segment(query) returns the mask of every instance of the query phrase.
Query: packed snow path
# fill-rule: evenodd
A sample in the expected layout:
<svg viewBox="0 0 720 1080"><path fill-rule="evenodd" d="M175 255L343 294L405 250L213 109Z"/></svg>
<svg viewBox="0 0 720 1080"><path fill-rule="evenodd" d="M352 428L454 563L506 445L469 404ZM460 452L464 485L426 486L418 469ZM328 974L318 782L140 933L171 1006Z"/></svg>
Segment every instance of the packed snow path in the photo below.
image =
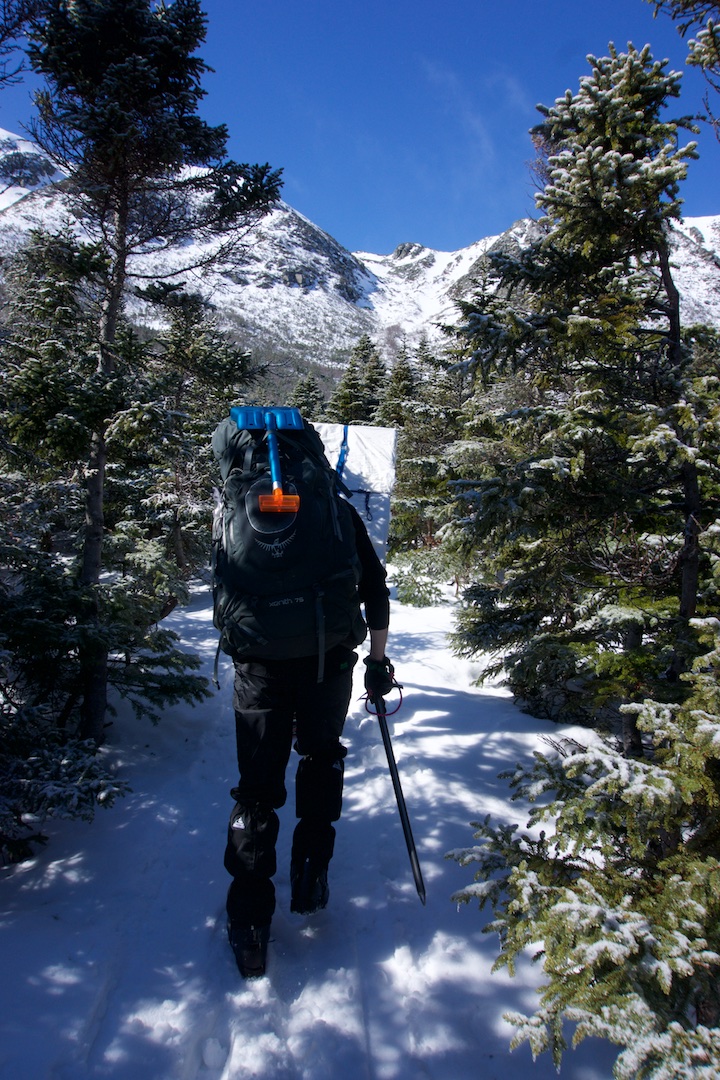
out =
<svg viewBox="0 0 720 1080"><path fill-rule="evenodd" d="M168 709L157 727L138 721L123 707L111 730L108 752L133 791L89 825L77 821L50 825L50 843L31 862L1 870L0 919L3 977L0 987L0 1077L4 1080L81 1080L106 1077L116 1080L326 1080L495 1080L556 1077L549 1055L533 1063L526 1045L510 1055L505 1009L532 1010L540 972L528 962L513 979L491 971L498 940L481 932L486 918L473 906L456 909L449 896L473 877L444 853L472 842L470 823L488 813L525 822L497 773L530 755L543 733L558 731L522 714L501 689L472 686L477 667L449 655L445 636L453 620L450 606L413 610L393 602L389 652L405 690L404 705L389 724L427 889L427 906L422 907L415 890L377 722L363 711L361 670L344 740L349 747L344 806L331 873L328 910L309 918L290 915L287 871L294 816L291 760L288 804L282 811L276 910L266 978L243 983L225 939L224 900L228 879L221 862L231 789L236 777L230 665L221 663L222 689L200 706ZM197 591L189 608L173 614L174 626L211 672L216 642L207 590ZM561 1076L573 1080L609 1080L615 1055L611 1046L590 1040L566 1055Z"/></svg>

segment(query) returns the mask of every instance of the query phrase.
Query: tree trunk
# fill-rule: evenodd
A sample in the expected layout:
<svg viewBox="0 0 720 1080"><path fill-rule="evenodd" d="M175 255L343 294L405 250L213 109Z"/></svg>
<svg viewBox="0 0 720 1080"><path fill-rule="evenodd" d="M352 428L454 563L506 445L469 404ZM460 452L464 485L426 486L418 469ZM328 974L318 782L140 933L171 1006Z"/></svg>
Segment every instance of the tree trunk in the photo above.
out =
<svg viewBox="0 0 720 1080"><path fill-rule="evenodd" d="M666 311L668 319L668 332L667 336L670 358L675 365L679 366L682 361L681 323L680 310L680 296L674 281L670 264L670 256L667 241L660 246L658 253L663 288L667 299Z"/></svg>
<svg viewBox="0 0 720 1080"><path fill-rule="evenodd" d="M696 613L699 582L701 518L702 505L697 468L694 462L687 460L680 467L680 480L683 496L684 528L684 540L679 559L680 577L679 616L683 625L680 632L684 637L684 629ZM669 354L674 364L679 368L684 358L681 337L680 298L672 276L668 248L665 244L658 253L662 280L667 302ZM685 667L685 660L682 654L682 641L678 642L667 673L668 678L676 679ZM676 434L684 444L690 441L687 433L680 429Z"/></svg>
<svg viewBox="0 0 720 1080"><path fill-rule="evenodd" d="M696 615L699 584L700 554L701 512L702 508L697 469L694 462L687 461L681 466L680 475L683 492L685 522L684 527L684 542L679 558L680 580L679 613L681 624L678 640L670 663L666 672L667 678L674 682L687 669L687 662L683 641L686 637L687 622Z"/></svg>
<svg viewBox="0 0 720 1080"><path fill-rule="evenodd" d="M104 484L106 461L105 441L102 434L97 433L93 436L86 478L85 532L82 556L81 582L87 597L86 619L93 628L93 640L86 641L80 652L83 692L80 733L83 738L93 739L97 746L103 741L105 716L107 708L107 673L108 661L107 650L102 644L101 616L98 593L102 564L102 551L104 528Z"/></svg>
<svg viewBox="0 0 720 1080"><path fill-rule="evenodd" d="M107 702L108 652L104 637L99 599L99 589L102 567L104 528L104 492L107 457L104 431L93 434L86 478L85 536L83 545L81 581L88 595L88 620L95 628L94 640L86 642L80 652L83 692L80 731L83 737L93 739L97 746L103 742ZM123 205L115 212L113 226L113 259L108 280L99 329L100 358L98 367L103 376L112 376L115 366L114 345L123 299L126 271L127 206Z"/></svg>
<svg viewBox="0 0 720 1080"><path fill-rule="evenodd" d="M188 561L186 553L181 523L177 519L177 514L172 529L172 542L175 560L179 570L183 573L187 572L188 568Z"/></svg>
<svg viewBox="0 0 720 1080"><path fill-rule="evenodd" d="M104 486L106 463L106 450L104 436L98 432L92 436L91 451L86 473L85 524L81 578L81 584L91 588L97 585L100 579L102 563L102 548L104 529Z"/></svg>
<svg viewBox="0 0 720 1080"><path fill-rule="evenodd" d="M644 753L642 735L637 726L637 714L622 714L621 727L623 753L625 757L643 759ZM625 652L637 651L642 647L643 637L643 625L639 622L633 622L627 628L624 635L623 648Z"/></svg>
<svg viewBox="0 0 720 1080"><path fill-rule="evenodd" d="M680 473L683 492L685 521L683 549L680 556L681 574L680 617L684 620L692 619L696 613L699 578L700 548L699 538L701 530L700 519L702 508L697 469L695 462L687 461L682 464Z"/></svg>
<svg viewBox="0 0 720 1080"><path fill-rule="evenodd" d="M623 753L623 757L630 758L643 759L645 755L642 739L642 735L637 726L637 717L634 713L629 715L623 713L621 721L621 736Z"/></svg>

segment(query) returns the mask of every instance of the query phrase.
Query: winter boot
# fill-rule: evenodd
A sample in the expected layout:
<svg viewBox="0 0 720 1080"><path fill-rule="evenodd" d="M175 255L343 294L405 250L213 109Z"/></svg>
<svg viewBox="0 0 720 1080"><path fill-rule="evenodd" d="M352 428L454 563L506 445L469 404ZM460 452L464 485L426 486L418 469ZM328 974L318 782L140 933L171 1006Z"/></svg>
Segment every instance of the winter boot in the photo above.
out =
<svg viewBox="0 0 720 1080"><path fill-rule="evenodd" d="M326 907L329 899L328 876L328 866L333 854L335 830L329 823L301 819L294 832L291 856L290 874L291 884L291 911L300 914L311 914Z"/></svg>
<svg viewBox="0 0 720 1080"><path fill-rule="evenodd" d="M314 867L312 860L308 859L301 863L296 863L291 866L291 887L292 891L290 908L291 912L299 914L311 914L326 907L329 899L329 890L327 876L327 869Z"/></svg>
<svg viewBox="0 0 720 1080"><path fill-rule="evenodd" d="M250 979L262 977L265 973L267 950L270 929L269 925L257 927L253 926L241 926L228 920L228 938L235 957L240 974L245 978Z"/></svg>

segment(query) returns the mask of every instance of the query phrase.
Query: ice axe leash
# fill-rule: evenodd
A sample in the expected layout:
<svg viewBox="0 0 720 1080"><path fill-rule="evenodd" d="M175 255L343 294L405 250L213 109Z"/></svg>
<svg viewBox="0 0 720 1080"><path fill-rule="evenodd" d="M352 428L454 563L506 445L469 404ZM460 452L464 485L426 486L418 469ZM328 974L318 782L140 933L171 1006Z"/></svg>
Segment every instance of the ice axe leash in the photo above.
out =
<svg viewBox="0 0 720 1080"><path fill-rule="evenodd" d="M399 813L417 892L423 905L426 903L426 892L408 813L402 789L387 722L388 711L384 700L381 696L374 700L368 697L366 701L366 708L369 713L377 717L385 749ZM402 701L402 695L396 709L391 710L390 715L397 711ZM396 684L397 688L401 690L400 685Z"/></svg>

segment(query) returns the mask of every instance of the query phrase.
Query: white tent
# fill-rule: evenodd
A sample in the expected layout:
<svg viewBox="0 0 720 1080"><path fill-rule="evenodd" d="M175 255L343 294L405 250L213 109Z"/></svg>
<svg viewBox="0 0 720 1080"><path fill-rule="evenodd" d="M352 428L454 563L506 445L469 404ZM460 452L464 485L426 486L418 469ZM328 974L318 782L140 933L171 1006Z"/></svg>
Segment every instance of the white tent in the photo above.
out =
<svg viewBox="0 0 720 1080"><path fill-rule="evenodd" d="M395 479L396 429L370 426L315 423L314 427L322 439L329 462L338 472L342 481L351 493L351 501L363 520L379 557L385 564L390 520L390 499Z"/></svg>

